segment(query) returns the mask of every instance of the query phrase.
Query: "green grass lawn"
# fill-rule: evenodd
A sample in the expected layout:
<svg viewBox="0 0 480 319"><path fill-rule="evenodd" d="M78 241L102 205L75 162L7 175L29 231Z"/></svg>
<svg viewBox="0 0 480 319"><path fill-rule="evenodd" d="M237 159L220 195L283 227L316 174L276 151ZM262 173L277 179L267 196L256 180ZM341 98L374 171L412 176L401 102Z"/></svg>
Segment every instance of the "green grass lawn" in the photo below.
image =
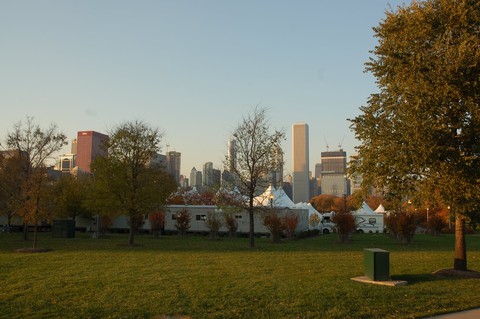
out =
<svg viewBox="0 0 480 319"><path fill-rule="evenodd" d="M338 244L335 234L274 244L268 239L256 239L256 249L250 251L246 238L210 240L206 237L181 237L171 236L155 239L146 235L136 237L137 246L126 247L127 235L111 235L107 238L92 239L83 233L72 239L51 238L51 233L42 233L39 239L39 247L54 249L46 253L17 253L14 249L31 246L31 242L23 242L19 233L8 234L0 233L0 318L162 318L167 315L195 318L415 318L466 309L480 307L480 279L447 279L434 277L429 273L439 269L452 267L454 240L452 235L434 237L417 234L411 246L402 246L387 236L380 234L359 234L354 236L352 243ZM363 249L374 247L390 251L390 273L393 280L408 280L408 286L392 287L370 285L354 282L349 278L363 275ZM470 234L467 239L469 269L480 270L480 236Z"/></svg>

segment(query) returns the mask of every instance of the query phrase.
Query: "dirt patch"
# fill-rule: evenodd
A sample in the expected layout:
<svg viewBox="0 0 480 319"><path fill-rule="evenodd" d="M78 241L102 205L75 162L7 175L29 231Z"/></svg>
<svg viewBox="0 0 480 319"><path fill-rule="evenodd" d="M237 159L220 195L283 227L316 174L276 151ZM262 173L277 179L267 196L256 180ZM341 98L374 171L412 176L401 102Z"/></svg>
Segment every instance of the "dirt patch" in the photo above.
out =
<svg viewBox="0 0 480 319"><path fill-rule="evenodd" d="M463 278L479 278L480 280L480 272L474 271L465 271L450 269L442 269L436 271L432 273L432 275L440 277L444 277Z"/></svg>
<svg viewBox="0 0 480 319"><path fill-rule="evenodd" d="M19 248L21 249L16 249L15 252L24 253L43 253L53 251L53 249L45 248L39 249L41 248L32 249L34 248Z"/></svg>

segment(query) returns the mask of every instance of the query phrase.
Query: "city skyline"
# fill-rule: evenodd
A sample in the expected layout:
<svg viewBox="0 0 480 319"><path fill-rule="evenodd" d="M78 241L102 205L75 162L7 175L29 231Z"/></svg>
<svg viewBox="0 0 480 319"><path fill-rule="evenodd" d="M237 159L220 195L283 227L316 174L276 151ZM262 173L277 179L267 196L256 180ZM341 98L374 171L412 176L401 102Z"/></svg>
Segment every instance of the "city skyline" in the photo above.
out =
<svg viewBox="0 0 480 319"><path fill-rule="evenodd" d="M15 123L31 115L43 128L55 122L71 142L78 131L90 130L108 134L115 126L127 121L142 120L166 133L161 152L174 151L182 153L182 175L188 176L192 167L201 167L206 162L212 161L215 167L222 169L231 133L242 118L258 104L268 108L272 127L283 129L288 135L282 146L285 156L285 174L291 174L291 137L288 131L293 122L307 122L310 128L310 163L319 163L321 151L336 149L339 143L350 155L357 143L346 119L355 117L376 88L373 76L364 73L364 65L376 43L371 28L376 26L384 16L389 3L394 8L403 1L378 1L367 3L352 0L339 3L324 1L293 3L273 1L258 2L254 1L230 2L207 1L200 3L193 1L141 1L133 3L120 1L44 2L3 2L0 12L0 34L5 50L0 51L0 105L2 112L0 123L0 138L3 142ZM62 153L70 153L68 145Z"/></svg>

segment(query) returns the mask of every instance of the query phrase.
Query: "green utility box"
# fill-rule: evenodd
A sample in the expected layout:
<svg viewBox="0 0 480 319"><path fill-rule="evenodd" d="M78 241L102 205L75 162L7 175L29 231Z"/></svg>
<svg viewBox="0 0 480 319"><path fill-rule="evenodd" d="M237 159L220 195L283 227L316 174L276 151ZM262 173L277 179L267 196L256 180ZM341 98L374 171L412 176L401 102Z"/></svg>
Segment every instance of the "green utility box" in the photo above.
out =
<svg viewBox="0 0 480 319"><path fill-rule="evenodd" d="M75 221L73 220L55 220L53 221L52 230L52 235L53 237L62 238L74 238L75 236Z"/></svg>
<svg viewBox="0 0 480 319"><path fill-rule="evenodd" d="M389 269L389 252L381 249L375 248L368 248L364 250L364 260L365 274L370 280L379 281L386 281L390 280Z"/></svg>

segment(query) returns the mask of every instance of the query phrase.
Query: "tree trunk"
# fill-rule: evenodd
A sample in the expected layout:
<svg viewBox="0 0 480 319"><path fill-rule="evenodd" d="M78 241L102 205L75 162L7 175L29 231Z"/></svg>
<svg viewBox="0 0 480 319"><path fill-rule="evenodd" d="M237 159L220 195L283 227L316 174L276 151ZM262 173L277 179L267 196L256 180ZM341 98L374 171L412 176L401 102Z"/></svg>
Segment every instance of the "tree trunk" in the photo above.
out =
<svg viewBox="0 0 480 319"><path fill-rule="evenodd" d="M464 218L460 214L456 214L455 225L455 249L454 270L461 270L466 271L467 269L466 245L465 240L465 223Z"/></svg>
<svg viewBox="0 0 480 319"><path fill-rule="evenodd" d="M28 224L24 223L23 224L23 240L26 241L28 240Z"/></svg>
<svg viewBox="0 0 480 319"><path fill-rule="evenodd" d="M249 248L254 248L254 240L255 242L254 233L254 219L253 208L250 208L249 215Z"/></svg>
<svg viewBox="0 0 480 319"><path fill-rule="evenodd" d="M131 218L131 220L129 230L128 245L131 246L134 244L134 236L135 228L133 224L133 220L132 219L134 218Z"/></svg>
<svg viewBox="0 0 480 319"><path fill-rule="evenodd" d="M33 244L32 248L35 249L37 248L37 235L38 227L36 222L34 225L33 243Z"/></svg>

